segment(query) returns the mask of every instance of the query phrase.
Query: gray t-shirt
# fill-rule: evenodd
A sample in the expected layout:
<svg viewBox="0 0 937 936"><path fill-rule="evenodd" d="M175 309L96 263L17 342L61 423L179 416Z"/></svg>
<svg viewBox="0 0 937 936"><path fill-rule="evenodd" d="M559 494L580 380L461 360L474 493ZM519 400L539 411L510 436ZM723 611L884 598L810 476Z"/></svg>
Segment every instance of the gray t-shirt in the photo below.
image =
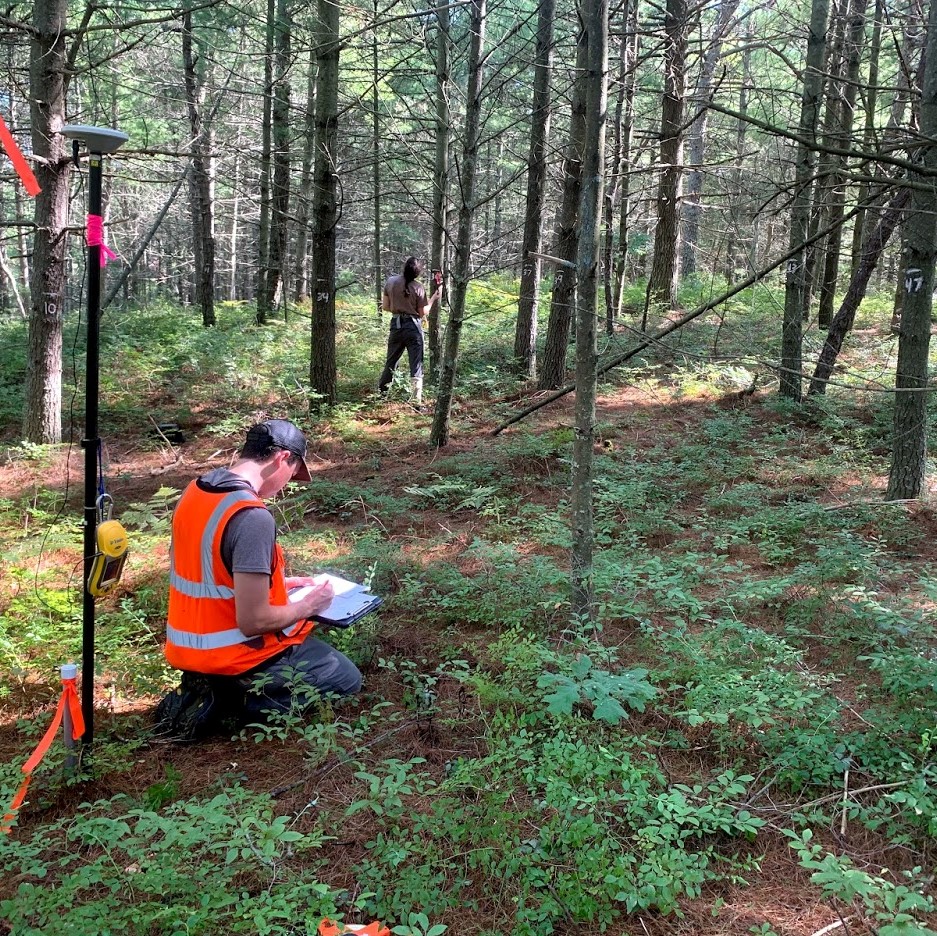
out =
<svg viewBox="0 0 937 936"><path fill-rule="evenodd" d="M403 274L397 274L388 278L384 286L383 291L388 300L391 312L397 314L407 314L418 319L421 318L423 309L427 302L425 289L420 283L414 280L407 285ZM404 295L406 290L409 295Z"/></svg>
<svg viewBox="0 0 937 936"><path fill-rule="evenodd" d="M231 573L237 572L265 574L269 576L272 572L276 529L275 521L269 510L265 508L246 508L239 511L229 520L222 535L221 548L221 558L227 570ZM214 493L227 493L234 490L246 490L255 493L251 485L244 479L225 468L213 469L198 479L197 483L203 490Z"/></svg>

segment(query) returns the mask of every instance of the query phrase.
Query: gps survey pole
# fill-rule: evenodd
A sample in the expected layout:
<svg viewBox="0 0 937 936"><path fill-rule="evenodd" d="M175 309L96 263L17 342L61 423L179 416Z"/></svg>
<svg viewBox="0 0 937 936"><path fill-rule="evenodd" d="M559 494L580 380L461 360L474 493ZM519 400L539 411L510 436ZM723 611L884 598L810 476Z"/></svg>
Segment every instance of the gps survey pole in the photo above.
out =
<svg viewBox="0 0 937 936"><path fill-rule="evenodd" d="M127 134L114 129L77 125L65 125L60 132L73 143L73 152L77 160L79 144L83 143L89 155L89 189L87 226L88 262L85 432L81 443L85 451L83 554L84 560L82 634L82 667L81 704L85 727L83 745L91 745L93 738L95 596L89 590L89 579L94 561L98 552L96 540L98 513L97 479L100 460L100 439L98 435L99 373L100 295L104 248L102 234L102 156L115 152L128 138Z"/></svg>

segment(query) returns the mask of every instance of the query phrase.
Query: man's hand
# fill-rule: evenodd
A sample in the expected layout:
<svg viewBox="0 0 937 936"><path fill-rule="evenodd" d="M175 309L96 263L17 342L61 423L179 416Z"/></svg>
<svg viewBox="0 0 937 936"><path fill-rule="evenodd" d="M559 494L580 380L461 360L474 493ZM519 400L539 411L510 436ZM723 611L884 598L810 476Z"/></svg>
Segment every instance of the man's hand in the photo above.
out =
<svg viewBox="0 0 937 936"><path fill-rule="evenodd" d="M327 607L333 597L332 586L326 581L319 581L311 577L285 580L288 588L304 584L311 585L310 593L299 600L285 605L271 605L269 600L270 576L261 574L235 572L233 576L237 627L247 636L251 637L266 633L282 631L298 621L305 620Z"/></svg>
<svg viewBox="0 0 937 936"><path fill-rule="evenodd" d="M328 607L334 596L333 586L328 580L324 579L320 581L315 577L303 577L301 585L308 585L311 590L300 599L291 603L295 610L302 613L302 617L307 619ZM288 584L288 588L296 586Z"/></svg>

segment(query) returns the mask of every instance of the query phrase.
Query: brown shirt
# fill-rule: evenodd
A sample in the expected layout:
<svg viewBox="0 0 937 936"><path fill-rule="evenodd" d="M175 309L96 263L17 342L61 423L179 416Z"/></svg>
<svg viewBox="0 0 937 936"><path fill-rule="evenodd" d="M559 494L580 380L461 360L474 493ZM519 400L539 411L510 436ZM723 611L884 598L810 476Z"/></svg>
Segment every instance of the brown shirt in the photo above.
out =
<svg viewBox="0 0 937 936"><path fill-rule="evenodd" d="M397 314L407 314L418 319L422 317L423 308L427 303L425 288L418 281L411 281L408 288L409 295L404 295L405 281L401 273L388 278L382 291L387 298L391 313Z"/></svg>

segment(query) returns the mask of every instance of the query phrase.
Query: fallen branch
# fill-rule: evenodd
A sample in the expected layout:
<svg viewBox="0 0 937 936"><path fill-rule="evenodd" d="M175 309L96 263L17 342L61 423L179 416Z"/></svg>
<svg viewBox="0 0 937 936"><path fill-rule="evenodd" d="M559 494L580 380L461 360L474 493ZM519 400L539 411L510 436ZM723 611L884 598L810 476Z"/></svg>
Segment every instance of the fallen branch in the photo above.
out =
<svg viewBox="0 0 937 936"><path fill-rule="evenodd" d="M833 231L854 217L864 207L856 205L840 220L827 226L799 245L776 259L768 266L761 269L718 296L649 336L629 351L614 357L599 366L596 372L597 377L638 355L642 351L704 314L710 311L761 280L787 261L800 254L808 247L826 237ZM505 429L564 396L577 388L574 382L556 391L507 420L490 432L491 436L497 436ZM875 199L881 194L876 192ZM874 199L870 198L869 203L873 203Z"/></svg>
<svg viewBox="0 0 937 936"><path fill-rule="evenodd" d="M845 926L845 920L840 919L814 932L811 936L823 936Z"/></svg>
<svg viewBox="0 0 937 936"><path fill-rule="evenodd" d="M854 501L841 504L830 505L823 508L824 511L829 511L862 507L878 507L899 505L903 505L921 502L916 498L910 498L908 499L900 499L888 501Z"/></svg>

